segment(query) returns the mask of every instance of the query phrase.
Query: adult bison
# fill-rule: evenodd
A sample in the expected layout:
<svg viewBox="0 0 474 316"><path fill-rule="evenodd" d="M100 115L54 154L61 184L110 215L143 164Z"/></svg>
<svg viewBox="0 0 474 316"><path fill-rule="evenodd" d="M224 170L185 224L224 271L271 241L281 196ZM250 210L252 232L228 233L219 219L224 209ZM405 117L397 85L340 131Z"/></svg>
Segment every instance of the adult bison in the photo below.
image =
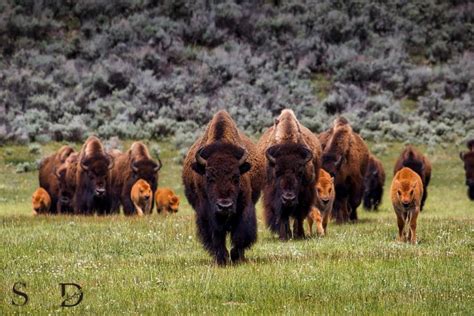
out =
<svg viewBox="0 0 474 316"><path fill-rule="evenodd" d="M468 152L460 152L460 157L462 161L463 159L464 165L466 181L466 185L468 186L468 197L472 200L474 200L474 140L470 140L467 144L467 146L469 150Z"/></svg>
<svg viewBox="0 0 474 316"><path fill-rule="evenodd" d="M69 155L73 153L74 149L69 146L62 146L58 151L47 157L43 159L40 164L39 171L39 186L47 191L50 197L51 201L51 206L49 212L54 214L59 212L57 205L59 200L59 193L60 187L59 182L55 174L57 169L65 162Z"/></svg>
<svg viewBox="0 0 474 316"><path fill-rule="evenodd" d="M143 179L151 186L152 192L152 202L151 206L153 209L153 196L157 189L158 183L158 172L162 166L161 160L155 161L151 156L146 145L141 142L134 142L126 153L119 153L117 150L112 153L115 159L114 166L112 173L111 183L113 202L112 211L118 214L121 201L125 215L132 215L138 213L131 199L131 191L133 186L139 179Z"/></svg>
<svg viewBox="0 0 474 316"><path fill-rule="evenodd" d="M59 184L59 195L58 199L57 208L59 213L70 214L74 213L73 200L75 192L76 186L76 181L77 165L79 153L75 152L68 156L68 157L64 163L58 168L56 170L55 174L58 180Z"/></svg>
<svg viewBox="0 0 474 316"><path fill-rule="evenodd" d="M381 161L377 159L374 155L370 154L367 168L364 179L364 188L363 205L366 210L377 210L382 200L383 190L385 179L385 172Z"/></svg>
<svg viewBox="0 0 474 316"><path fill-rule="evenodd" d="M244 259L244 251L256 241L257 231L255 208L255 203L258 199L261 188L262 178L262 164L258 158L255 145L241 132L227 112L219 110L209 123L203 136L194 143L188 152L184 162L182 177L187 199L196 212L196 221L198 235L205 248L215 259L218 265L226 265L229 255L226 245L226 234L230 233L232 248L230 254L231 262L237 262Z"/></svg>
<svg viewBox="0 0 474 316"><path fill-rule="evenodd" d="M432 169L430 161L421 153L417 149L411 145L407 145L397 160L394 167L394 175L400 170L404 167L408 167L419 175L423 183L423 195L421 200L421 204L420 211L422 211L427 197L427 188L429 184L431 176L431 171Z"/></svg>
<svg viewBox="0 0 474 316"><path fill-rule="evenodd" d="M114 164L111 156L107 154L100 140L96 136L91 136L86 141L81 150L77 159L76 184L76 188L74 196L74 211L79 214L91 215L96 212L100 215L110 214L111 208L111 203L110 176L111 170Z"/></svg>
<svg viewBox="0 0 474 316"><path fill-rule="evenodd" d="M337 223L343 223L349 220L357 221L357 208L361 203L364 190L364 180L369 158L369 151L364 141L352 128L347 120L343 117L339 117L333 122L333 127L320 135L319 138L323 146L322 167L334 177L334 182L336 190L336 198L333 209L333 217L335 217Z"/></svg>
<svg viewBox="0 0 474 316"><path fill-rule="evenodd" d="M274 125L264 132L257 145L259 154L266 163L266 179L263 191L264 212L266 223L270 230L279 234L280 240L286 240L292 237L299 238L304 238L303 222L310 211L315 197L315 185L319 176L321 149L320 142L314 134L298 122L293 111L285 109L275 121ZM290 218L294 218L293 233L290 228Z"/></svg>

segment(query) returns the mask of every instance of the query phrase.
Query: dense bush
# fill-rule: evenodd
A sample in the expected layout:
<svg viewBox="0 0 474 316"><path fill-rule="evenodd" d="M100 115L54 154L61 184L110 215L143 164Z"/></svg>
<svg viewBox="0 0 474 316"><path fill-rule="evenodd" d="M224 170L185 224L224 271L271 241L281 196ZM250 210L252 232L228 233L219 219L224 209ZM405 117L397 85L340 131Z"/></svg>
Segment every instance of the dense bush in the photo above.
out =
<svg viewBox="0 0 474 316"><path fill-rule="evenodd" d="M109 1L50 1L8 0L0 4L0 141L10 140L18 142L60 140L79 141L93 131L101 136L138 139L174 136L175 145L185 151L214 112L223 108L228 110L242 129L257 134L272 123L274 117L285 107L292 108L303 123L316 133L325 130L336 115L345 115L365 138L376 141L393 140L433 143L445 141L458 141L472 134L474 117L473 4L467 0L449 1L330 1L296 0L284 1L131 0Z"/></svg>

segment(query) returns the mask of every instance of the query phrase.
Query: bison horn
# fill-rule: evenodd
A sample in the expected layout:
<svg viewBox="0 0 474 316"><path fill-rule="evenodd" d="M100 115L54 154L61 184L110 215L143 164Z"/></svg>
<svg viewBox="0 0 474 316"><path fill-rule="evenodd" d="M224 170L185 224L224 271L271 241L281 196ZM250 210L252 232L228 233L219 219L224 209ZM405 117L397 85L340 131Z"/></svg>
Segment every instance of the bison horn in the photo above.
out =
<svg viewBox="0 0 474 316"><path fill-rule="evenodd" d="M239 167L240 166L244 163L245 163L246 160L248 156L248 151L246 149L242 148L243 149L243 153L241 157L238 162Z"/></svg>
<svg viewBox="0 0 474 316"><path fill-rule="evenodd" d="M303 148L305 153L304 162L306 163L310 161L313 157L313 155L311 151L312 150L310 150L306 147Z"/></svg>
<svg viewBox="0 0 474 316"><path fill-rule="evenodd" d="M132 171L136 173L140 170L137 169L139 168L137 167L135 162L134 161L131 165Z"/></svg>
<svg viewBox="0 0 474 316"><path fill-rule="evenodd" d="M80 163L81 168L86 171L90 170L89 169L89 168L84 162L84 160L81 160Z"/></svg>
<svg viewBox="0 0 474 316"><path fill-rule="evenodd" d="M160 159L158 157L158 163L156 167L154 168L154 172L158 172L161 168L162 167L162 163Z"/></svg>
<svg viewBox="0 0 474 316"><path fill-rule="evenodd" d="M461 160L464 161L464 152L460 152L459 155Z"/></svg>
<svg viewBox="0 0 474 316"><path fill-rule="evenodd" d="M272 164L276 164L276 160L274 156L273 156L271 152L272 152L274 147L273 146L269 148L268 149L266 152L266 157L268 161Z"/></svg>
<svg viewBox="0 0 474 316"><path fill-rule="evenodd" d="M204 148L200 148L196 153L195 156L195 160L196 158L197 163L203 166L206 166L207 164L206 158L205 160L201 155L202 152Z"/></svg>
<svg viewBox="0 0 474 316"><path fill-rule="evenodd" d="M115 163L114 159L111 155L107 155L108 161L109 159L108 169L110 170L114 167L114 163Z"/></svg>
<svg viewBox="0 0 474 316"><path fill-rule="evenodd" d="M343 158L341 155L338 160L335 162L335 166L338 167L342 164L342 160Z"/></svg>

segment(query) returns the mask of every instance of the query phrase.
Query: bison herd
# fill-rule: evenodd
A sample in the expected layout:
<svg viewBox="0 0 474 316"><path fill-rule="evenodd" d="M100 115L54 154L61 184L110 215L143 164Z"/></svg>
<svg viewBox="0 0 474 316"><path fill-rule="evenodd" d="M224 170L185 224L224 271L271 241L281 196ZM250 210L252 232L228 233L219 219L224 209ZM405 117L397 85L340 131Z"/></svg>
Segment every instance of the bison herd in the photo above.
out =
<svg viewBox="0 0 474 316"><path fill-rule="evenodd" d="M357 209L361 202L366 210L377 210L382 200L385 172L381 163L370 151L362 138L343 117L337 118L330 129L316 136L298 121L293 111L285 109L255 144L240 130L226 111L216 112L203 134L190 148L183 163L182 178L186 197L195 211L198 236L204 247L219 265L245 260L245 251L257 240L257 223L255 206L262 192L265 224L282 240L305 238L303 223L306 218L310 233L315 222L318 235L326 235L328 220L333 217L338 224L357 220ZM151 214L155 204L158 213L176 213L179 206L179 198L169 188L158 188L159 172L162 166L160 159L153 159L144 143L135 141L128 151L107 150L96 136L88 138L78 153L68 146L64 146L41 162L39 173L40 188L33 195L33 213L100 215L118 214L121 206L126 216ZM416 220L424 205L431 176L431 165L428 159L413 146L407 146L396 161L391 189L391 199L397 218L400 240L416 243ZM470 151L459 153L465 167L469 198L474 199L474 139L467 144ZM230 235L231 247L230 252L226 248L226 235Z"/></svg>

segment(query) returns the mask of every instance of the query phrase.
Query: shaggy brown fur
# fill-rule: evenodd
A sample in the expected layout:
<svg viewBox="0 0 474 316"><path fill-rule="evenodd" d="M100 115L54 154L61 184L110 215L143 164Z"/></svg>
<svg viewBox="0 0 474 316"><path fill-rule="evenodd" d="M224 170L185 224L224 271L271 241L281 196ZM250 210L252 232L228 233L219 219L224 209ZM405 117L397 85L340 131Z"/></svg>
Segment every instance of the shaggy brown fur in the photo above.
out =
<svg viewBox="0 0 474 316"><path fill-rule="evenodd" d="M113 166L113 160L111 156L106 153L103 145L97 137L92 136L87 139L82 148L77 159L76 184L76 188L74 196L74 210L79 214L83 214L90 215L97 211L98 215L103 215L110 214L111 207L110 170Z"/></svg>
<svg viewBox="0 0 474 316"><path fill-rule="evenodd" d="M391 196L392 202L397 218L397 222L399 230L399 241L409 241L413 244L417 244L416 235L417 218L421 208L421 200L423 193L423 186L421 177L408 167L404 167L396 173L391 186ZM409 226L408 230L405 228Z"/></svg>
<svg viewBox="0 0 474 316"><path fill-rule="evenodd" d="M180 204L179 198L171 189L167 188L159 188L156 192L155 196L157 211L159 213L163 212L164 214L169 213L169 214L173 213L177 213L179 208L179 202Z"/></svg>
<svg viewBox="0 0 474 316"><path fill-rule="evenodd" d="M364 200L363 205L366 210L377 210L382 200L383 190L385 179L385 172L381 161L377 159L374 155L370 154L368 166L365 174L364 181Z"/></svg>
<svg viewBox="0 0 474 316"><path fill-rule="evenodd" d="M470 140L467 144L467 146L469 150L468 152L460 152L460 157L464 164L466 182L465 182L468 187L468 197L472 200L474 201L474 140Z"/></svg>
<svg viewBox="0 0 474 316"><path fill-rule="evenodd" d="M324 170L320 169L319 177L318 181L316 185L316 195L315 204L307 218L309 231L312 235L312 228L313 222L316 222L318 235L323 236L327 233L327 225L332 211L333 205L335 199L335 195L334 178L328 173Z"/></svg>
<svg viewBox="0 0 474 316"><path fill-rule="evenodd" d="M59 189L60 189L59 182L55 174L57 169L60 168L70 154L74 152L73 148L69 146L62 146L58 151L51 155L43 159L40 165L39 170L39 186L45 189L48 193L51 199L51 206L49 212L54 213L58 213Z"/></svg>
<svg viewBox="0 0 474 316"><path fill-rule="evenodd" d="M351 126L345 118L340 117L335 120L332 128L320 135L324 150L323 152L322 167L327 171L335 178L336 198L333 209L333 217L335 217L337 223L343 223L349 220L357 220L357 208L361 203L363 194L364 178L368 164L369 154L368 147L360 136L352 130Z"/></svg>
<svg viewBox="0 0 474 316"><path fill-rule="evenodd" d="M147 215L151 214L152 204L151 206L152 200L152 192L151 187L144 179L138 179L132 187L131 192L131 200L135 207L137 215L139 216Z"/></svg>
<svg viewBox="0 0 474 316"><path fill-rule="evenodd" d="M256 147L237 127L227 112L219 111L209 123L203 136L196 141L189 150L184 162L182 177L187 199L196 212L196 221L199 237L205 248L215 259L218 265L224 265L228 262L229 254L225 243L227 233L230 233L232 246L230 257L233 262L244 260L244 251L255 242L257 229L255 211L255 203L258 199L261 188L263 170L262 165L256 153Z"/></svg>
<svg viewBox="0 0 474 316"><path fill-rule="evenodd" d="M422 196L420 211L422 211L427 197L427 188L430 181L432 168L429 160L413 146L407 145L399 157L395 164L394 170L394 174L395 174L404 167L408 167L418 174L422 180L423 184L423 198Z"/></svg>
<svg viewBox="0 0 474 316"><path fill-rule="evenodd" d="M115 158L114 169L113 167L111 181L113 204L112 209L114 213L118 213L121 201L125 215L131 215L136 214L136 209L130 197L131 188L139 178L146 181L151 187L153 195L157 188L159 176L158 172L162 166L161 160L155 161L151 156L146 145L141 142L134 142L128 151L121 154L116 151L112 154ZM152 209L154 202L152 200ZM154 196L151 197L154 201Z"/></svg>
<svg viewBox="0 0 474 316"><path fill-rule="evenodd" d="M291 110L285 109L275 121L274 125L264 132L257 145L259 154L262 160L266 161L267 172L263 194L264 204L264 215L267 226L274 232L278 232L280 239L287 240L293 235L297 238L304 238L303 222L312 207L315 195L315 184L318 179L320 166L321 148L318 138L309 130L300 124ZM293 233L289 225L290 217L294 219Z"/></svg>
<svg viewBox="0 0 474 316"><path fill-rule="evenodd" d="M57 207L59 213L67 213L71 214L74 213L73 204L73 200L75 192L76 186L76 181L77 165L79 153L75 152L70 155L66 160L56 171L56 176L59 182L59 195Z"/></svg>
<svg viewBox="0 0 474 316"><path fill-rule="evenodd" d="M49 212L51 205L51 199L49 195L46 190L42 188L38 188L33 194L32 197L32 201L33 215L41 214L45 214Z"/></svg>

